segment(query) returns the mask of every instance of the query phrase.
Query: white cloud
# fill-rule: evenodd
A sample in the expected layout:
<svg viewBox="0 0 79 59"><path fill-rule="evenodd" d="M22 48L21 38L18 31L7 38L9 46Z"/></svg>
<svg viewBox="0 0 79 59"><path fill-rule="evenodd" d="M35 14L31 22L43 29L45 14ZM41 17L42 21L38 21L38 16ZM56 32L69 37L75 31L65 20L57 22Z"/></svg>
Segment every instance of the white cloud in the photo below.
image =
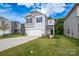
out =
<svg viewBox="0 0 79 59"><path fill-rule="evenodd" d="M60 13L64 11L65 10L65 6L64 8L65 4L57 4L59 3L55 4L56 3L53 4L49 3L51 4L47 4L43 5L45 4L41 5L41 7L40 11L44 10L42 11L47 12L45 13L49 16L51 14L56 13Z"/></svg>
<svg viewBox="0 0 79 59"><path fill-rule="evenodd" d="M5 4L5 7L11 7L11 5L9 4Z"/></svg>
<svg viewBox="0 0 79 59"><path fill-rule="evenodd" d="M60 13L64 11L65 9L64 5L65 6L67 6L63 3L42 3L41 5L38 3L34 3L36 4L32 3L31 4L29 3L25 3L27 4L21 3L23 4L19 3L21 4L18 3L18 5L25 5L27 7L31 7L31 5L33 9L36 10L40 11L45 14L49 16L51 14L56 13Z"/></svg>
<svg viewBox="0 0 79 59"><path fill-rule="evenodd" d="M9 4L5 4L1 3L0 6L6 8L8 8L12 6Z"/></svg>
<svg viewBox="0 0 79 59"><path fill-rule="evenodd" d="M5 14L11 12L13 10L10 8L0 8L0 14Z"/></svg>
<svg viewBox="0 0 79 59"><path fill-rule="evenodd" d="M24 19L24 17L14 12L13 9L12 9L10 4L2 4L1 2L0 6L3 8L0 8L0 16L1 16L5 17L11 21L25 22L24 21L23 17Z"/></svg>
<svg viewBox="0 0 79 59"><path fill-rule="evenodd" d="M10 8L0 8L0 14L2 14L3 12L3 14L11 12L13 10Z"/></svg>
<svg viewBox="0 0 79 59"><path fill-rule="evenodd" d="M9 4L5 4L1 3L0 6L1 6L0 11L0 13L6 13L7 11L7 13L11 11L12 9L11 7L10 9L11 5Z"/></svg>
<svg viewBox="0 0 79 59"><path fill-rule="evenodd" d="M0 13L3 13L8 11L4 9L0 9Z"/></svg>
<svg viewBox="0 0 79 59"><path fill-rule="evenodd" d="M17 3L17 5L24 5L29 8L30 7L34 5L34 3Z"/></svg>
<svg viewBox="0 0 79 59"><path fill-rule="evenodd" d="M44 9L38 9L38 11L43 12L41 13L47 14L46 10Z"/></svg>
<svg viewBox="0 0 79 59"><path fill-rule="evenodd" d="M12 13L8 12L10 13L0 14L0 16L2 16L6 18L11 21L17 21L21 23L25 22L23 21L25 20L23 15L19 15L15 13Z"/></svg>

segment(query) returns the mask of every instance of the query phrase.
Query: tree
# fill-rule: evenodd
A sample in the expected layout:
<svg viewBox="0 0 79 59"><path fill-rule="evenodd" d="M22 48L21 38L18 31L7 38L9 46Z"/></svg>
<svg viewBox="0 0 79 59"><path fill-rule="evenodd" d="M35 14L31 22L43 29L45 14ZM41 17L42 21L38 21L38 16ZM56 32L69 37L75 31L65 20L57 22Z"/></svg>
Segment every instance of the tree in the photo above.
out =
<svg viewBox="0 0 79 59"><path fill-rule="evenodd" d="M55 25L55 34L59 35L63 35L63 30L64 18L58 18L57 20L56 18Z"/></svg>
<svg viewBox="0 0 79 59"><path fill-rule="evenodd" d="M48 19L52 19L51 15L50 17L49 15Z"/></svg>

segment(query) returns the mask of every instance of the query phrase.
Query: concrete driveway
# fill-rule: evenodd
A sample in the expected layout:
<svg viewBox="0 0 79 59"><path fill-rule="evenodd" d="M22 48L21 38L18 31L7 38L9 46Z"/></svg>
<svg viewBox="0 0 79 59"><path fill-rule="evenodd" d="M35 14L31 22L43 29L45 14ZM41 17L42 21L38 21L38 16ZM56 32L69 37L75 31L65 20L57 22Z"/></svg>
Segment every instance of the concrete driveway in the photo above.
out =
<svg viewBox="0 0 79 59"><path fill-rule="evenodd" d="M0 40L0 52L13 47L24 43L38 38L39 37L33 36L22 36L22 37L10 38Z"/></svg>

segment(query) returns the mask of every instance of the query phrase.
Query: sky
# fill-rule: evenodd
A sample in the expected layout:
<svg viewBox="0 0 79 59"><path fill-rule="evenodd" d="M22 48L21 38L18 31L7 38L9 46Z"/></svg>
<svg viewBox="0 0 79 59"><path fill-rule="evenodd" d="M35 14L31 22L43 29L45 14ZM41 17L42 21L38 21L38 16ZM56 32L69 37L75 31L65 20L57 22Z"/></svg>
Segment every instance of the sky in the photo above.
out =
<svg viewBox="0 0 79 59"><path fill-rule="evenodd" d="M73 3L0 3L0 16L4 17L10 20L11 21L17 21L23 23L25 19L24 18L26 14L32 12L30 11L36 10L41 12L47 15L48 17L51 16L51 17L57 19L55 18L60 18L65 17L74 5Z"/></svg>

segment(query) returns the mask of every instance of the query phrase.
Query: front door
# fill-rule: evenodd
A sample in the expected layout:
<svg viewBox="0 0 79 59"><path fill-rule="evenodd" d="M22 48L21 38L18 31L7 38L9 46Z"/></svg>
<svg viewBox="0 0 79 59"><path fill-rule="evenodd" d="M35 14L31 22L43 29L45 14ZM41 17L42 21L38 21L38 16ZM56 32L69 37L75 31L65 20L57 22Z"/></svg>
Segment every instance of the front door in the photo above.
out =
<svg viewBox="0 0 79 59"><path fill-rule="evenodd" d="M52 36L53 34L53 29L50 30L51 34Z"/></svg>
<svg viewBox="0 0 79 59"><path fill-rule="evenodd" d="M15 29L15 34L19 34L18 29Z"/></svg>

